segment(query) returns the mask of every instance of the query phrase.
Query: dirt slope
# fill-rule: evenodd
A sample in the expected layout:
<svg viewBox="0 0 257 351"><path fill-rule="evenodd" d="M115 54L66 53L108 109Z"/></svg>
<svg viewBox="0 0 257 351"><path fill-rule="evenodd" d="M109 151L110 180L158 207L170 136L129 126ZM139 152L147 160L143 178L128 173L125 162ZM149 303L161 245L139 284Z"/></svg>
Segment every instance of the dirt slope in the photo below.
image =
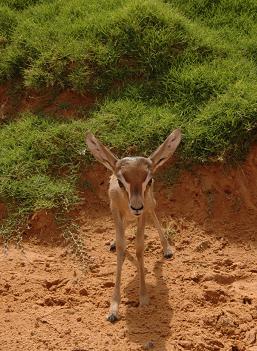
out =
<svg viewBox="0 0 257 351"><path fill-rule="evenodd" d="M24 243L23 251L12 248L5 254L1 254L0 301L0 350L16 351L21 350L60 350L75 351L98 350L135 350L150 349L164 351L190 350L205 351L257 351L257 237L256 233L257 217L257 148L254 147L244 165L235 169L220 166L198 167L180 175L177 184L169 188L163 183L156 186L156 193L159 204L158 211L174 249L174 259L167 261L162 259L161 247L156 230L149 224L146 229L145 262L147 283L151 301L149 307L139 308L138 303L138 278L136 272L134 241L134 228L130 227L127 234L129 258L124 263L122 282L121 320L113 325L105 320L113 287L116 258L108 249L108 244L114 237L114 227L103 192L107 185L107 173L100 167L84 175L93 186L85 195L85 203L78 214L81 224L81 234L88 249L88 262L87 271L70 253L70 248L64 244L57 246L34 239Z"/></svg>
<svg viewBox="0 0 257 351"><path fill-rule="evenodd" d="M8 120L15 117L20 113L27 112L37 113L38 112L45 113L49 116L53 116L65 119L70 119L82 116L93 107L97 99L101 99L101 95L95 96L89 93L82 95L71 90L62 90L55 88L50 88L38 90L32 89L24 89L24 87L19 80L0 85L0 122Z"/></svg>

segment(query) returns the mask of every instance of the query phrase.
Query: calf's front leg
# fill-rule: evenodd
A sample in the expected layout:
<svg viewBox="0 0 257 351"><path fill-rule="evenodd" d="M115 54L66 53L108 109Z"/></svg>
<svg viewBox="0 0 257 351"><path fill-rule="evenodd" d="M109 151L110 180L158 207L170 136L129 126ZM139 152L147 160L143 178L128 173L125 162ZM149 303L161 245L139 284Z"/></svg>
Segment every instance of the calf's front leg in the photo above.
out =
<svg viewBox="0 0 257 351"><path fill-rule="evenodd" d="M144 261L144 235L145 221L145 217L146 216L142 215L138 218L137 224L136 243L136 254L138 262L139 287L139 294L140 306L147 305L149 302L149 298L147 294L146 286L145 282Z"/></svg>
<svg viewBox="0 0 257 351"><path fill-rule="evenodd" d="M125 230L123 222L121 213L116 209L112 211L115 224L116 234L116 243L117 259L117 263L115 283L113 294L111 302L110 309L107 320L113 323L118 320L118 312L120 301L120 295L121 275L122 267L125 257L126 246L125 237Z"/></svg>

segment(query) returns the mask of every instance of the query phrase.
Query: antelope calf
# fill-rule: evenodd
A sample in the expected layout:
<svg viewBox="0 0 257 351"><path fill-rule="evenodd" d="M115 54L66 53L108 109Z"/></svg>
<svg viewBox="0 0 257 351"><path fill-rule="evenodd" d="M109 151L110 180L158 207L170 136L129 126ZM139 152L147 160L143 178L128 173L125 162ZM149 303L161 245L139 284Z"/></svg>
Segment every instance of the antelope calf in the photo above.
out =
<svg viewBox="0 0 257 351"><path fill-rule="evenodd" d="M124 261L126 248L125 237L125 232L126 224L131 217L137 219L136 246L136 254L138 262L139 284L139 298L141 306L148 304L149 300L146 290L144 268L144 259L143 255L144 249L144 230L146 217L150 214L158 231L165 258L170 258L172 254L171 248L165 236L162 228L157 218L155 211L156 202L153 193L153 176L157 169L168 160L175 151L181 140L181 131L176 128L167 138L151 155L149 158L141 157L127 157L120 159L113 155L110 150L103 145L93 134L89 133L86 136L86 143L90 151L98 161L113 172L113 174L110 179L109 191L110 205L115 224L116 232L117 268L115 285L109 312L107 319L111 322L118 320L118 311L120 300L120 287L122 266Z"/></svg>

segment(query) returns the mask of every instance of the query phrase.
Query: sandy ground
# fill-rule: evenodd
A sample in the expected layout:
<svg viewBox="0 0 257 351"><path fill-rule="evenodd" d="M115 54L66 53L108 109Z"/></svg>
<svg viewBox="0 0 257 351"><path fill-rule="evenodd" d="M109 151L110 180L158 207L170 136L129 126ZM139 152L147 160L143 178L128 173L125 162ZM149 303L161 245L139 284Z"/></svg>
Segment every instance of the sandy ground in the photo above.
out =
<svg viewBox="0 0 257 351"><path fill-rule="evenodd" d="M11 246L7 252L2 251L0 258L1 271L0 282L0 351L54 350L59 351L118 350L143 350L176 351L180 350L213 351L257 351L257 228L257 148L255 147L242 167L235 169L225 169L221 166L202 167L182 173L173 187L161 182L156 190L159 205L158 212L175 253L172 260L163 260L157 230L150 224L146 227L145 254L146 280L151 301L149 307L138 307L138 281L135 258L134 239L135 227L130 227L127 232L128 256L124 264L122 279L122 299L120 309L121 318L115 325L106 321L113 286L116 263L115 253L110 253L108 244L114 237L114 227L103 193L107 183L107 175L103 170L86 173L85 178L91 182L93 191L87 190L84 204L76 215L80 221L80 235L87 249L87 259L84 266L71 252L71 247L64 243L55 244L43 235L47 228L41 226L39 235L24 241L22 250Z"/></svg>

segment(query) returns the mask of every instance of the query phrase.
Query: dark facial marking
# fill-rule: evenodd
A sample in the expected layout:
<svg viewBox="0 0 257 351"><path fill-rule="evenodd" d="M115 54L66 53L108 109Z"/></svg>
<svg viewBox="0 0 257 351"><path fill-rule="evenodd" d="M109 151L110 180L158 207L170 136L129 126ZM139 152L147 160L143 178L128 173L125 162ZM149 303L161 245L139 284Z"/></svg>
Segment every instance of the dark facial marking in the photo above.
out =
<svg viewBox="0 0 257 351"><path fill-rule="evenodd" d="M153 178L151 178L148 182L147 186L150 186L152 184Z"/></svg>
<svg viewBox="0 0 257 351"><path fill-rule="evenodd" d="M125 188L122 182L118 179L118 183L120 188L124 189Z"/></svg>

